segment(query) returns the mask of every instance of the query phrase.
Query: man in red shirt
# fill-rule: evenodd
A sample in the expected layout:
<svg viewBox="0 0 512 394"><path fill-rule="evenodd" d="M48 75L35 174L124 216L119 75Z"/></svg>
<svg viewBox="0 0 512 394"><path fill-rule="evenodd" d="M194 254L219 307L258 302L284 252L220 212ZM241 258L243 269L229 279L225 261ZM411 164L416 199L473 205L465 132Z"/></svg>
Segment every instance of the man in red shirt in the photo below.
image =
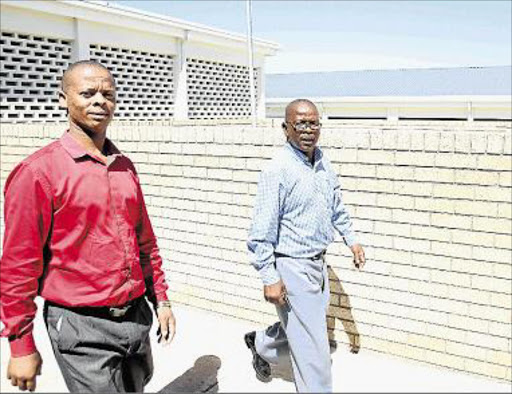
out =
<svg viewBox="0 0 512 394"><path fill-rule="evenodd" d="M68 111L69 129L61 138L28 157L13 170L5 184L5 227L3 253L0 265L0 317L5 326L1 335L9 338L11 353L7 374L13 386L32 391L36 388L36 376L41 373L42 359L36 348L32 332L36 308L34 299L39 293L45 300L44 317L55 355L69 390L73 392L112 392L141 391L151 377L153 369L149 333L153 317L145 297L154 305L159 324L160 341L169 344L175 334L175 320L166 294L167 286L158 249L135 168L130 160L120 152L106 136L106 130L113 116L116 104L116 91L114 79L108 69L94 61L81 61L71 65L63 76L59 103Z"/></svg>

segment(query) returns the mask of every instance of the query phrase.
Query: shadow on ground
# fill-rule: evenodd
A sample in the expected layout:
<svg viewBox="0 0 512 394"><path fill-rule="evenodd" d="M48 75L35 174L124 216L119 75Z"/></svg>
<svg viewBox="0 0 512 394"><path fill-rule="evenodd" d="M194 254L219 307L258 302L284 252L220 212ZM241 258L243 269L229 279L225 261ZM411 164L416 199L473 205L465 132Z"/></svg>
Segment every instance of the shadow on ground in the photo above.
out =
<svg viewBox="0 0 512 394"><path fill-rule="evenodd" d="M220 358L214 355L206 355L197 359L193 367L189 369L184 373L159 391L159 393L217 393L219 389L217 375L221 366L221 362Z"/></svg>

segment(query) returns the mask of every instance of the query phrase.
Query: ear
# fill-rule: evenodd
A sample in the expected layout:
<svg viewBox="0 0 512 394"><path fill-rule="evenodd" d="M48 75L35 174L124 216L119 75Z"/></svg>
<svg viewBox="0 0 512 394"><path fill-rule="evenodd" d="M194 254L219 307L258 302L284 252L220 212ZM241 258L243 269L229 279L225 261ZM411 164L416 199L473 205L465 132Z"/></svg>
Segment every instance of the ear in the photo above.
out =
<svg viewBox="0 0 512 394"><path fill-rule="evenodd" d="M283 122L282 125L283 132L287 141L289 140L288 129L286 122Z"/></svg>
<svg viewBox="0 0 512 394"><path fill-rule="evenodd" d="M67 97L65 93L61 90L59 90L59 107L65 109L63 108L67 109L68 107L67 101Z"/></svg>

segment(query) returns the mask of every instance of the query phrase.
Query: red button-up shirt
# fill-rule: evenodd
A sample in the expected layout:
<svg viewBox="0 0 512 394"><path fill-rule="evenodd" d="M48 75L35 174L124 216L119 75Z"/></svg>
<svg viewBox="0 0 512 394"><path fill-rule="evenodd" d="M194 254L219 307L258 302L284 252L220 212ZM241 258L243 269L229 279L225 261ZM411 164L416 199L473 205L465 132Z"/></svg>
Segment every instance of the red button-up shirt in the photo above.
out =
<svg viewBox="0 0 512 394"><path fill-rule="evenodd" d="M12 357L32 354L36 349L32 335L33 321L36 311L34 299L37 294L50 301L67 306L119 306L144 294L154 301L167 300L165 276L161 268L162 262L147 212L137 174L132 162L120 153L107 138L105 142L108 164L85 151L69 133L65 133L60 140L52 143L27 158L12 171L5 184L5 228L2 258L0 264L0 316L5 328L0 335L9 337Z"/></svg>

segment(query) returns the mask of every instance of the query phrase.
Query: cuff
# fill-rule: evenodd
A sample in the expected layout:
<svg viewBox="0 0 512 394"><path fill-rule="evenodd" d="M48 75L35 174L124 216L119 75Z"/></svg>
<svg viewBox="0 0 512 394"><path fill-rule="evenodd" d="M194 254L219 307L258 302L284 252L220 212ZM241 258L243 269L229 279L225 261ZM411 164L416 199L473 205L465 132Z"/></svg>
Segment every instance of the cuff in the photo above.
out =
<svg viewBox="0 0 512 394"><path fill-rule="evenodd" d="M36 352L37 350L33 336L32 332L29 332L21 337L12 339L13 340L9 339L10 348L11 352L11 357L20 357L32 354Z"/></svg>
<svg viewBox="0 0 512 394"><path fill-rule="evenodd" d="M344 235L344 241L347 246L350 247L357 243L358 243L358 241L356 236L352 231L351 233Z"/></svg>
<svg viewBox="0 0 512 394"><path fill-rule="evenodd" d="M155 294L156 301L158 302L163 301L167 301L169 300L166 292L164 290L163 292Z"/></svg>
<svg viewBox="0 0 512 394"><path fill-rule="evenodd" d="M275 268L273 263L270 263L263 267L259 272L262 279L264 285L271 285L277 283L281 278L278 272Z"/></svg>

